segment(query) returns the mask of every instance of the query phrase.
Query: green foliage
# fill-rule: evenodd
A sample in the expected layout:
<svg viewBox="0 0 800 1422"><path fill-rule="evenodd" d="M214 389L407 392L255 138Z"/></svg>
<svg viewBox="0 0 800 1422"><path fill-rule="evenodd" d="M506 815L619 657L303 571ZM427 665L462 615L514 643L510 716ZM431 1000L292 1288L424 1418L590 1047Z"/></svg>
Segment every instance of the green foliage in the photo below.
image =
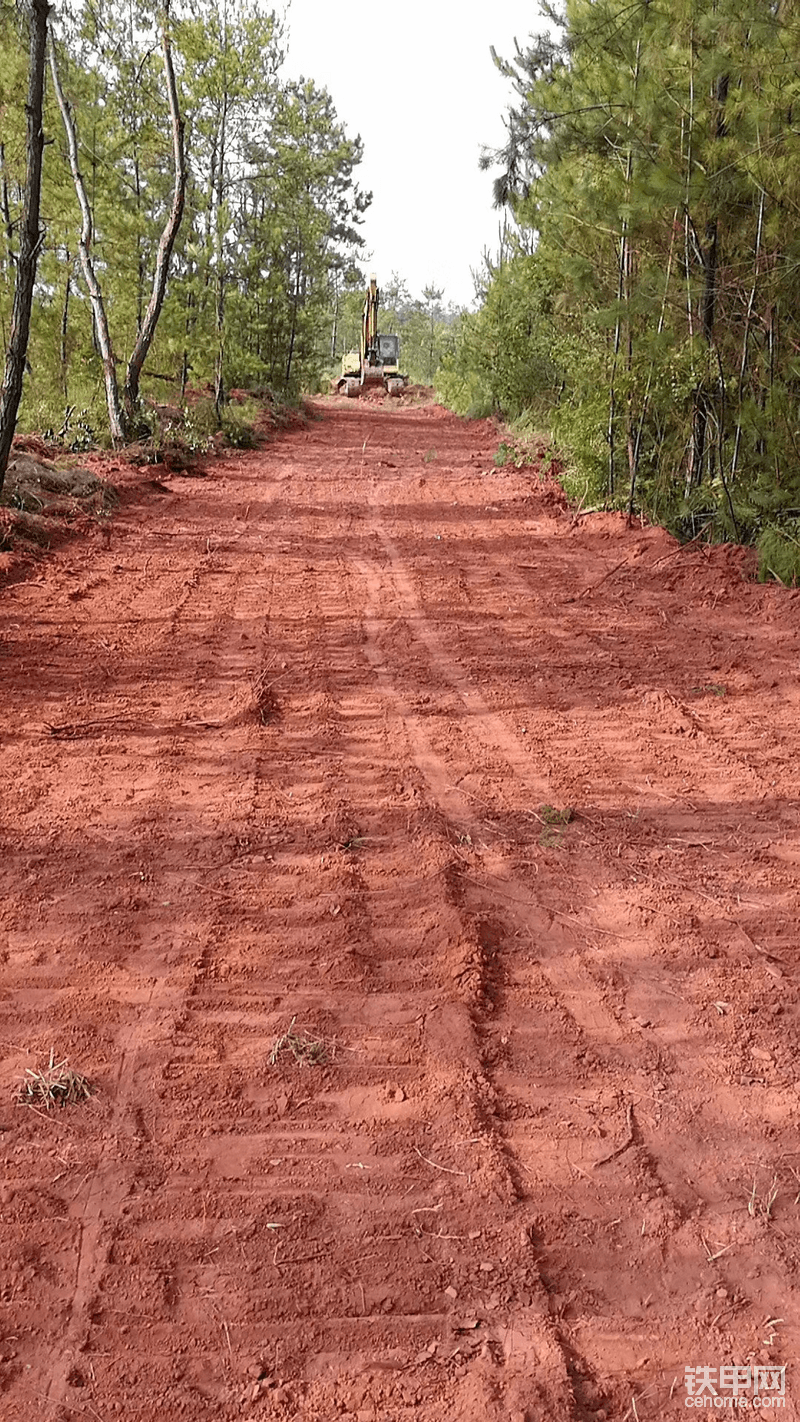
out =
<svg viewBox="0 0 800 1422"><path fill-rule="evenodd" d="M209 432L197 431L198 410L190 413L186 439L207 440L222 424L231 442L248 441L251 422L222 408L230 389L270 389L287 401L317 386L328 359L333 292L345 279L364 287L355 261L362 241L358 226L371 198L355 182L362 142L347 135L327 91L311 82L283 80L283 21L250 0L201 0L190 10L174 5L171 37L189 164L185 211L173 254L167 295L141 387L151 403L184 404L185 389L209 386L221 393ZM94 263L101 282L120 377L136 339L149 300L158 245L172 199L173 153L160 43L161 8L147 0L78 0L57 22L59 73L77 125L82 170L92 210ZM67 161L63 124L51 91L47 99L42 212L46 228L36 289L21 426L60 429L66 406L88 411L87 424L100 433L107 424L102 371L78 250L81 214ZM11 24L0 55L0 193L8 194L8 222L0 221L0 339L6 344L14 280L14 233L21 206L25 155L24 96L27 65L25 37ZM147 379L147 369L159 373L159 383ZM150 428L154 422L147 407L142 416Z"/></svg>
<svg viewBox="0 0 800 1422"><path fill-rule="evenodd" d="M522 432L523 428L523 421L517 421L516 426L520 431L519 438L501 441L493 457L494 467L501 468L510 465L517 469L521 469L531 465L534 459L528 440Z"/></svg>
<svg viewBox="0 0 800 1422"><path fill-rule="evenodd" d="M516 464L516 458L517 452L512 444L502 441L493 457L493 462L496 468L504 467L508 464Z"/></svg>
<svg viewBox="0 0 800 1422"><path fill-rule="evenodd" d="M202 454L207 452L220 442L236 448L247 449L257 448L260 441L257 429L261 408L257 399L238 400L227 405L220 422L214 400L209 397L194 400L180 411L178 419L166 421L158 432L162 438L173 439L190 453Z"/></svg>
<svg viewBox="0 0 800 1422"><path fill-rule="evenodd" d="M222 432L228 445L241 449L256 449L260 442L256 427L258 408L254 401L249 401L246 406L228 406L222 420Z"/></svg>
<svg viewBox="0 0 800 1422"><path fill-rule="evenodd" d="M519 252L490 269L490 278L482 307L476 314L464 314L455 328L450 348L444 357L436 386L441 397L464 414L498 412L511 419L527 410L548 410L558 393L558 373L553 350L549 320L552 309L552 291L547 274L535 258Z"/></svg>
<svg viewBox="0 0 800 1422"><path fill-rule="evenodd" d="M511 420L524 411L550 431L563 456L567 490L593 503L624 506L665 523L681 535L758 541L761 565L782 578L795 576L792 515L800 506L800 317L800 236L793 213L800 199L800 131L791 119L800 93L800 16L794 4L764 5L761 0L668 0L631 6L626 0L566 0L558 34L533 38L509 60L495 61L515 90L503 151L485 157L485 166L500 166L494 190L512 228L495 263L487 263L480 309L457 324L436 385L442 399L462 413L496 412Z"/></svg>
<svg viewBox="0 0 800 1422"><path fill-rule="evenodd" d="M797 586L800 581L800 520L794 518L782 525L769 524L760 531L756 544L758 557L758 580L764 582L772 578L788 586Z"/></svg>

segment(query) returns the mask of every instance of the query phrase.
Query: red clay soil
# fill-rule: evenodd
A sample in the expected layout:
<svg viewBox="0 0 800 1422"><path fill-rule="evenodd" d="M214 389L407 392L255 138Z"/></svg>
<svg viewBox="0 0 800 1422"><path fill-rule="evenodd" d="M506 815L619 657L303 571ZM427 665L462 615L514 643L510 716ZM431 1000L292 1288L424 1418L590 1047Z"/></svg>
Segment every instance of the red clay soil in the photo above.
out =
<svg viewBox="0 0 800 1422"><path fill-rule="evenodd" d="M3 1422L179 1422L249 1418L304 1422L635 1422L687 1415L686 1368L701 1368L720 1397L755 1402L754 1366L787 1364L783 1417L800 1416L800 1174L797 979L800 600L780 587L756 585L741 551L687 546L611 515L573 517L537 470L493 467L497 431L426 406L322 399L307 428L282 433L260 452L228 453L200 479L143 476L102 539L75 538L1 591L2 783L0 883L0 1416ZM92 1082L91 1099L48 1112L15 1100L26 1071L46 1065L51 1050ZM782 1374L759 1373L761 1400L774 1401Z"/></svg>

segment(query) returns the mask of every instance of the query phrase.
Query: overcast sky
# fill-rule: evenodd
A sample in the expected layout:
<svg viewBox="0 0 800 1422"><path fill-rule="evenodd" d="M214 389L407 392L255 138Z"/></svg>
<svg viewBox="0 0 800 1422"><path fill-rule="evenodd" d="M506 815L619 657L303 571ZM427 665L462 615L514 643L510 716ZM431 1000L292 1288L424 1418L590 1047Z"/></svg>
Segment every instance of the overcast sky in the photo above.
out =
<svg viewBox="0 0 800 1422"><path fill-rule="evenodd" d="M483 249L497 249L499 216L491 204L492 174L477 169L481 146L500 147L504 140L503 117L513 91L491 62L490 45L506 58L513 56L515 35L523 46L527 35L545 28L535 1L515 0L390 0L338 3L333 0L292 0L288 8L289 44L284 76L311 78L327 88L350 136L360 132L366 152L357 176L361 186L374 194L362 230L368 246L363 265L376 273L380 284L398 271L416 298L429 283L444 289L444 303L470 304L474 293L470 271L479 266Z"/></svg>

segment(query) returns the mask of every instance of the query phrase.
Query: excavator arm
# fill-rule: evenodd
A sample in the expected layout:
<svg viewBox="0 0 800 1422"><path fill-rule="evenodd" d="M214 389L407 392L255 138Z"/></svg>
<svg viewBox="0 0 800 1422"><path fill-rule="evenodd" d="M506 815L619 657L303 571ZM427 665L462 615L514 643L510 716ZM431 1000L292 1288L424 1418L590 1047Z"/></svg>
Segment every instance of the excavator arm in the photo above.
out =
<svg viewBox="0 0 800 1422"><path fill-rule="evenodd" d="M375 357L377 348L379 296L376 278L373 274L366 292L362 320L361 351L362 365L367 366L376 363Z"/></svg>

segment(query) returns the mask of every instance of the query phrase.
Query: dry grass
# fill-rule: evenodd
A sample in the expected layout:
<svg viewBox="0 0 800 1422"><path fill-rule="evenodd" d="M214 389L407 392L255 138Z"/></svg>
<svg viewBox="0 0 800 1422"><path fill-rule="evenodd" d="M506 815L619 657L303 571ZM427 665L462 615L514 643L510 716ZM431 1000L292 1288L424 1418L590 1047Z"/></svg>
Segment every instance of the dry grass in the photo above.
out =
<svg viewBox="0 0 800 1422"><path fill-rule="evenodd" d="M276 1065L281 1054L288 1052L300 1065L322 1065L329 1061L331 1054L326 1043L305 1030L299 1031L295 1029L296 1017L293 1017L287 1031L277 1037L271 1049L268 1060L270 1065Z"/></svg>
<svg viewBox="0 0 800 1422"><path fill-rule="evenodd" d="M91 1087L86 1077L71 1068L67 1060L57 1061L52 1049L47 1066L38 1070L26 1069L25 1077L20 1086L18 1099L20 1104L33 1107L43 1107L48 1110L85 1101L91 1094Z"/></svg>
<svg viewBox="0 0 800 1422"><path fill-rule="evenodd" d="M263 726L273 723L278 717L279 707L274 687L283 677L272 676L272 666L267 666L253 676L250 683L252 698L252 704L258 719Z"/></svg>
<svg viewBox="0 0 800 1422"><path fill-rule="evenodd" d="M777 1174L774 1174L769 1185L763 1192L759 1193L757 1177L754 1176L753 1184L747 1208L751 1217L755 1218L770 1219L772 1215L772 1210L778 1195L779 1185Z"/></svg>

